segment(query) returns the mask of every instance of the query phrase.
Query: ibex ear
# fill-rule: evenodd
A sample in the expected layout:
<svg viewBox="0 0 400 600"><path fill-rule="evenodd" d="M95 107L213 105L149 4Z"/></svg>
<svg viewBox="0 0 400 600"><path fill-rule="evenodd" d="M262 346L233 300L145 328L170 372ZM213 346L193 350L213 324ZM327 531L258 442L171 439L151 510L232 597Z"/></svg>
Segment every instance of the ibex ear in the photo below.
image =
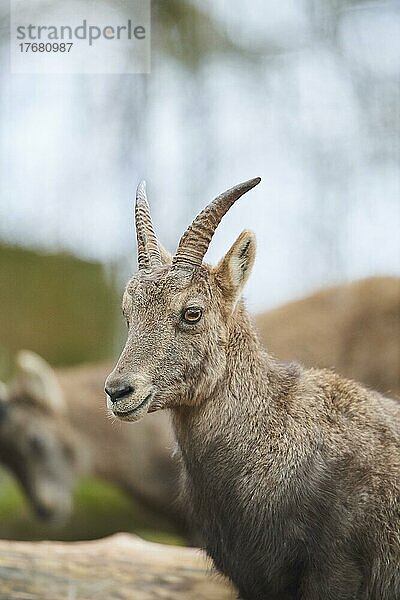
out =
<svg viewBox="0 0 400 600"><path fill-rule="evenodd" d="M8 389L6 384L1 381L0 382L0 401L7 401L8 399Z"/></svg>
<svg viewBox="0 0 400 600"><path fill-rule="evenodd" d="M256 241L254 233L248 230L244 230L224 257L216 267L214 272L217 280L226 295L234 302L238 299L243 288L248 279L255 260L256 252Z"/></svg>
<svg viewBox="0 0 400 600"><path fill-rule="evenodd" d="M162 262L163 265L168 265L172 264L172 256L169 252L169 251L164 248L160 242L158 242L158 245Z"/></svg>
<svg viewBox="0 0 400 600"><path fill-rule="evenodd" d="M11 390L13 397L21 394L25 394L34 401L45 409L55 413L61 413L65 411L66 407L62 391L55 373L49 364L41 357L36 353L26 350L22 350L17 354L16 361L18 372L11 384Z"/></svg>

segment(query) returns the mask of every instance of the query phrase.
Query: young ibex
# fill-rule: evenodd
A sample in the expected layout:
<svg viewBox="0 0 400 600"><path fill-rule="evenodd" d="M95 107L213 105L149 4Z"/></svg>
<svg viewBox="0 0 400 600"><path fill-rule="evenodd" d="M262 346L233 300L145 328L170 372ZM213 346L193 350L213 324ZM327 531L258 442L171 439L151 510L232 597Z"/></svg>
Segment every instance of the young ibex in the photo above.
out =
<svg viewBox="0 0 400 600"><path fill-rule="evenodd" d="M153 230L143 182L139 185L135 210L139 271L128 283L123 299L123 310L128 326L128 340L117 365L106 381L108 410L124 421L135 421L146 413L165 408L171 409L184 471L185 487L208 552L218 569L235 583L242 598L256 600L394 600L400 597L400 405L326 370L306 370L296 364L277 364L261 347L240 296L255 259L255 237L245 230L214 269L202 261L218 223L237 199L260 182L259 178L238 185L216 198L188 227L172 260L158 242Z"/></svg>

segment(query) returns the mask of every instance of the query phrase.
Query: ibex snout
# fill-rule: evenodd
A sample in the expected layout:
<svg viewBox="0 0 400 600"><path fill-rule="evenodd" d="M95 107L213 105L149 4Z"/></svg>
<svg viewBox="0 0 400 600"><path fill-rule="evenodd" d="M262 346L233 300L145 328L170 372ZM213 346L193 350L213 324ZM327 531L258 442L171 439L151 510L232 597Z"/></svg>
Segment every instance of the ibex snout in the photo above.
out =
<svg viewBox="0 0 400 600"><path fill-rule="evenodd" d="M123 420L132 421L138 420L147 412L153 398L153 386L146 381L141 377L123 377L118 373L114 371L108 377L105 383L105 391L107 395L107 404L108 408L114 415Z"/></svg>

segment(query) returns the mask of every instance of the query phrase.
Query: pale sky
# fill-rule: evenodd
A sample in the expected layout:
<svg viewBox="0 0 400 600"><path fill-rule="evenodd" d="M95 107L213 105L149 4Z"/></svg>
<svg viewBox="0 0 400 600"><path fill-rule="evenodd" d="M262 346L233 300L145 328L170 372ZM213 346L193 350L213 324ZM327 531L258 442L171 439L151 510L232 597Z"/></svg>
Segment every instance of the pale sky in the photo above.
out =
<svg viewBox="0 0 400 600"><path fill-rule="evenodd" d="M213 196L240 181L260 175L263 182L234 206L216 234L208 255L211 262L219 259L243 228L254 229L258 240L258 259L246 293L251 308L258 310L298 296L323 285L378 273L400 273L400 220L399 127L400 10L396 2L363 3L338 14L336 45L322 29L314 30L304 1L253 1L250 9L238 0L227 2L196 2L214 12L218 23L241 46L266 51L258 65L226 57L210 59L194 77L169 60L155 60L151 75L40 75L8 75L7 58L3 51L0 102L2 124L0 236L5 241L48 249L62 248L84 257L135 265L132 205L137 179L146 177L156 227L165 244L173 251L186 225ZM275 44L286 48L271 60L267 50Z"/></svg>

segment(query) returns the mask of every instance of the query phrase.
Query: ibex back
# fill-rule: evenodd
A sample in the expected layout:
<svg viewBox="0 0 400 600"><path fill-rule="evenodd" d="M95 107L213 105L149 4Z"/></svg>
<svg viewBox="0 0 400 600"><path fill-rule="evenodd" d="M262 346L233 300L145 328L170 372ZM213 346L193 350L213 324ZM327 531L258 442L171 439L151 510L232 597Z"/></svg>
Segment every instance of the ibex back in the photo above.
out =
<svg viewBox="0 0 400 600"><path fill-rule="evenodd" d="M255 237L245 230L215 268L202 261L217 225L233 203L260 181L255 178L226 191L201 212L182 237L173 259L160 245L154 233L143 183L138 188L136 210L139 272L127 284L122 307L128 326L128 339L118 363L106 383L109 411L124 421L135 421L149 411L170 408L181 454L185 489L207 549L217 568L235 583L243 600L394 600L400 598L400 405L326 370L307 370L295 364L278 364L262 349L240 297L255 258Z"/></svg>

